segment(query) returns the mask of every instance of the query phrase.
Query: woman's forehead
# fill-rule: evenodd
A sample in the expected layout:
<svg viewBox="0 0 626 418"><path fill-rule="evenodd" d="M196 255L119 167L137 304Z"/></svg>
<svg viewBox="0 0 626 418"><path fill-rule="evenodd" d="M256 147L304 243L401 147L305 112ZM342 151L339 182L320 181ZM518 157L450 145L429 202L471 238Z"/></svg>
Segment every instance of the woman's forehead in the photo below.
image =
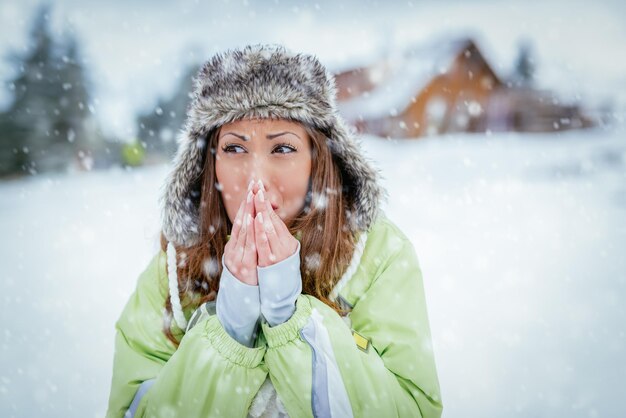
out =
<svg viewBox="0 0 626 418"><path fill-rule="evenodd" d="M219 139L230 134L236 136L245 141L247 141L254 137L258 137L272 139L280 134L290 133L304 141L307 134L305 129L300 123L284 119L244 119L222 125L219 131Z"/></svg>

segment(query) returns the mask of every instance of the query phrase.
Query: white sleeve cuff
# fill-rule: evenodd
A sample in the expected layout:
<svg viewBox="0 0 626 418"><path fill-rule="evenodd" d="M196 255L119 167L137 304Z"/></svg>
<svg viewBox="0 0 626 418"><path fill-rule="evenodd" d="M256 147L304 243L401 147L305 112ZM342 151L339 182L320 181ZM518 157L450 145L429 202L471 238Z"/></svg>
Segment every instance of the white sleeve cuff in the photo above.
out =
<svg viewBox="0 0 626 418"><path fill-rule="evenodd" d="M237 279L227 268L224 262L224 256L222 256L222 271L216 305L216 313L220 322L229 335L243 345L251 348L256 337L256 333L260 316L260 305L259 286L255 286L246 284Z"/></svg>
<svg viewBox="0 0 626 418"><path fill-rule="evenodd" d="M292 316L296 309L296 301L302 290L302 282L300 270L300 241L294 254L275 264L265 267L257 267L260 295L261 313L270 326L275 326L286 321Z"/></svg>

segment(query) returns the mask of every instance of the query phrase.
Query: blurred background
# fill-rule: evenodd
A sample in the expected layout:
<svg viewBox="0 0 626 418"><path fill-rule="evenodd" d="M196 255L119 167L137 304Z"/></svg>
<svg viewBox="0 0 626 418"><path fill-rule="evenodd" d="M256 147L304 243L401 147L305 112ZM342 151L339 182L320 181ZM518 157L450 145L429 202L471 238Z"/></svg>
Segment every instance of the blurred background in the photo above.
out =
<svg viewBox="0 0 626 418"><path fill-rule="evenodd" d="M105 415L113 357L114 325L141 272L159 248L159 198L188 105L192 76L213 53L251 43L280 43L293 50L315 54L336 77L339 113L360 132L363 150L379 169L391 197L383 208L414 243L421 265L446 417L624 417L626 290L626 129L626 7L621 1L353 1L134 1L1 1L0 6L0 303L0 417L96 417Z"/></svg>

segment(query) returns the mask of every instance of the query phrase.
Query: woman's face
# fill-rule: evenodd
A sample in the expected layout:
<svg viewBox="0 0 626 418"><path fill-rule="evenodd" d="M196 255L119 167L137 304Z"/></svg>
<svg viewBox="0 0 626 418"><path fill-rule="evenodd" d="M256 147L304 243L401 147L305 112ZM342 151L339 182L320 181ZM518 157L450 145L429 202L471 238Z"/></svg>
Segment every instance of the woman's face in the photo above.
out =
<svg viewBox="0 0 626 418"><path fill-rule="evenodd" d="M229 219L233 222L240 204L246 198L248 185L251 180L257 182L261 180L265 188L265 195L281 219L288 227L293 220L303 209L311 172L311 140L306 131L300 124L285 120L255 119L253 120L242 120L223 125L219 131L216 153L216 175L221 188L221 194Z"/></svg>

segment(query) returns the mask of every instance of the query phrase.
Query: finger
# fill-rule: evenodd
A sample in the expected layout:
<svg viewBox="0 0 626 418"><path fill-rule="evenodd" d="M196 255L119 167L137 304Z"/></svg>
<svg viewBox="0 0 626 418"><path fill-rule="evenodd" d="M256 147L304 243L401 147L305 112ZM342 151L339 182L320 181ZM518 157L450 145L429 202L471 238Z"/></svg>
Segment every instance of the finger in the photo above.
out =
<svg viewBox="0 0 626 418"><path fill-rule="evenodd" d="M267 241L267 237L263 230L262 222L263 216L261 212L257 211L257 213L253 221L255 232L255 241L259 266L263 266L267 258L267 253L269 245Z"/></svg>
<svg viewBox="0 0 626 418"><path fill-rule="evenodd" d="M253 224L253 219L249 212L246 216L246 240L243 259L243 263L246 265L256 265L257 257L257 253L255 239L255 230Z"/></svg>
<svg viewBox="0 0 626 418"><path fill-rule="evenodd" d="M244 208L242 212L242 223L241 230L237 238L236 250L237 254L237 259L242 261L244 256L247 235L248 225L246 221L250 211L250 203L252 192L249 191L247 196L244 202Z"/></svg>
<svg viewBox="0 0 626 418"><path fill-rule="evenodd" d="M252 252L250 247L254 248L254 252L256 256L256 252L254 238L254 231L253 220L255 215L254 198L255 200L254 189L254 183L252 189L248 193L246 200L246 204L244 212L246 228L246 233L244 241L244 254L242 260L251 260L250 254L245 254ZM252 232L252 240L250 235Z"/></svg>
<svg viewBox="0 0 626 418"><path fill-rule="evenodd" d="M242 269L244 269L249 280L248 284L257 285L258 283L256 270L258 255L257 257L254 228L254 220L248 212L246 222L246 246L243 257Z"/></svg>
<svg viewBox="0 0 626 418"><path fill-rule="evenodd" d="M257 213L263 213L262 220L260 224L263 228L261 229L265 232L265 236L269 239L268 240L270 247L270 251L272 251L271 242L269 242L270 236L272 233L275 237L275 232L271 226L271 222L267 211L267 207L265 195L264 191L262 187L256 195L254 200ZM269 223L269 225L265 224Z"/></svg>
<svg viewBox="0 0 626 418"><path fill-rule="evenodd" d="M255 236L257 248L258 262L258 266L265 267L271 264L270 259L271 250L269 241L266 233L264 229L264 219L263 212L258 212L254 222L255 228Z"/></svg>
<svg viewBox="0 0 626 418"><path fill-rule="evenodd" d="M271 206L271 203L267 202L266 209L268 213L269 222L274 230L276 235L281 242L291 236L291 235L285 223Z"/></svg>
<svg viewBox="0 0 626 418"><path fill-rule="evenodd" d="M239 271L239 267L242 254L239 250L238 242L240 234L242 230L243 204L240 204L239 209L234 221L230 238L226 243L224 247L224 262L229 271L238 277ZM243 202L245 202L244 198Z"/></svg>
<svg viewBox="0 0 626 418"><path fill-rule="evenodd" d="M243 211L245 202L245 198L240 204L239 208L233 223L231 233L231 240L236 240L234 241L235 243L238 236L242 226Z"/></svg>
<svg viewBox="0 0 626 418"><path fill-rule="evenodd" d="M272 209L271 205L268 205L270 211L270 218L277 237L279 247L275 246L271 247L273 251L281 260L294 254L298 247L298 240L293 235L281 217ZM271 240L269 245L273 245Z"/></svg>
<svg viewBox="0 0 626 418"><path fill-rule="evenodd" d="M280 240L280 236L278 234L273 222L272 222L271 218L273 211L271 207L271 204L268 199L265 199L262 189L257 195L255 200L258 207L262 209L260 213L263 213L263 229L265 232L268 239L271 254L277 255L281 248Z"/></svg>

